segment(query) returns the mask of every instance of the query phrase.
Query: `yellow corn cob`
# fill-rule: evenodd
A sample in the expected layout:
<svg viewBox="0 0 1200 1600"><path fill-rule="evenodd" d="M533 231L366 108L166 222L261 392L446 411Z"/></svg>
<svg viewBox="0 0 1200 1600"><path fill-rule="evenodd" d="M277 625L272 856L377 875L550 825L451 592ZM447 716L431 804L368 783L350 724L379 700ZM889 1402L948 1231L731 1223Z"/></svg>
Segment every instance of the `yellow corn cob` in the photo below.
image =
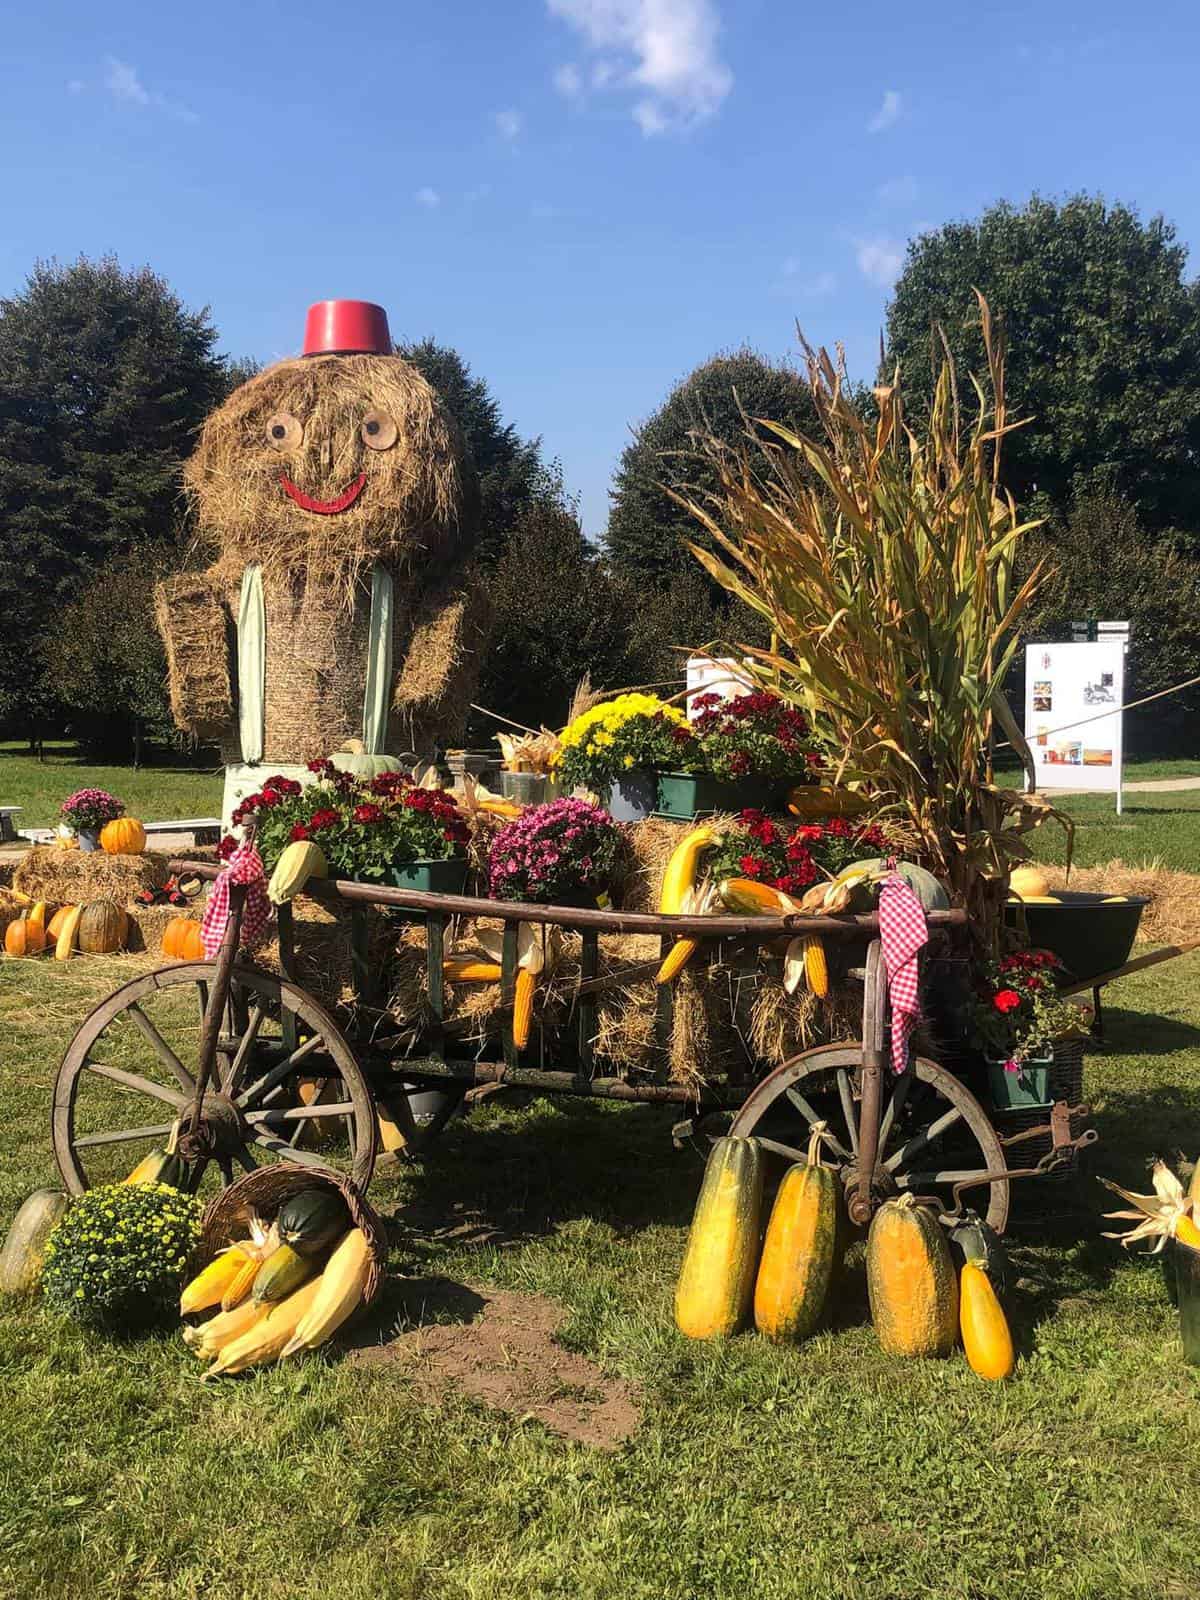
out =
<svg viewBox="0 0 1200 1600"><path fill-rule="evenodd" d="M499 982L501 977L501 967L495 963L469 958L451 958L443 961L443 975L446 982L451 983L486 982Z"/></svg>
<svg viewBox="0 0 1200 1600"><path fill-rule="evenodd" d="M661 985L672 982L679 974L691 959L698 947L700 941L690 938L682 938L677 940L663 961L656 976L656 982Z"/></svg>
<svg viewBox="0 0 1200 1600"><path fill-rule="evenodd" d="M238 1306L250 1295L255 1279L262 1264L262 1260L259 1256L250 1255L241 1263L237 1272L227 1286L220 1300L222 1310L228 1312Z"/></svg>
<svg viewBox="0 0 1200 1600"><path fill-rule="evenodd" d="M220 1312L198 1327L184 1327L184 1340L201 1359L212 1359L216 1357L226 1345L241 1337L270 1313L271 1309L246 1298L239 1306L227 1312Z"/></svg>
<svg viewBox="0 0 1200 1600"><path fill-rule="evenodd" d="M242 1248L240 1244L234 1244L216 1256L213 1261L188 1283L182 1292L180 1306L181 1315L191 1315L219 1304L246 1262L253 1258L249 1250Z"/></svg>
<svg viewBox="0 0 1200 1600"><path fill-rule="evenodd" d="M516 974L513 1016L513 1041L515 1049L519 1051L524 1049L528 1043L532 1019L533 1005L537 979L535 973L526 968L520 968Z"/></svg>
<svg viewBox="0 0 1200 1600"><path fill-rule="evenodd" d="M808 987L813 994L819 998L826 998L830 992L829 970L824 947L819 935L805 935L804 940L804 957L805 975Z"/></svg>
<svg viewBox="0 0 1200 1600"><path fill-rule="evenodd" d="M273 904L277 905L291 900L303 887L310 877L327 877L329 864L320 846L311 841L302 840L288 844L280 854L268 886L268 895Z"/></svg>
<svg viewBox="0 0 1200 1600"><path fill-rule="evenodd" d="M294 1335L300 1322L315 1300L321 1282L318 1277L310 1279L282 1301L270 1306L266 1315L252 1325L247 1332L222 1347L216 1360L204 1375L205 1379L224 1373L234 1374L252 1366L266 1364L277 1360Z"/></svg>
<svg viewBox="0 0 1200 1600"><path fill-rule="evenodd" d="M361 1229L355 1228L347 1233L338 1244L319 1279L316 1297L281 1354L282 1359L306 1349L313 1349L327 1341L361 1303L371 1258L369 1244Z"/></svg>
<svg viewBox="0 0 1200 1600"><path fill-rule="evenodd" d="M718 896L724 907L733 914L745 916L779 914L791 908L790 904L780 892L755 880L739 878L721 880L717 890Z"/></svg>
<svg viewBox="0 0 1200 1600"><path fill-rule="evenodd" d="M717 842L717 834L711 826L702 825L688 831L677 844L665 868L660 891L659 910L661 914L677 914L683 909L685 897L695 885L696 873L700 854Z"/></svg>

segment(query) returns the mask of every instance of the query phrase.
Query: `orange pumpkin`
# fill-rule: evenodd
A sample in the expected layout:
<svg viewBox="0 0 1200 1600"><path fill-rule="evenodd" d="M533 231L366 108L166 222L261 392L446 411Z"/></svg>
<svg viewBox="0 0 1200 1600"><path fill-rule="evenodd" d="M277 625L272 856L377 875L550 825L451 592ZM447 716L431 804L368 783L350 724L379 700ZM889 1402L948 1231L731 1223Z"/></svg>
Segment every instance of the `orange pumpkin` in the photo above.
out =
<svg viewBox="0 0 1200 1600"><path fill-rule="evenodd" d="M163 954L172 960L183 961L202 961L206 959L201 939L201 922L187 917L177 917L168 922L163 934L161 949Z"/></svg>
<svg viewBox="0 0 1200 1600"><path fill-rule="evenodd" d="M8 955L17 958L31 957L43 953L46 947L46 932L42 919L36 915L12 921L5 930L4 947Z"/></svg>
<svg viewBox="0 0 1200 1600"><path fill-rule="evenodd" d="M66 920L74 908L70 905L63 905L52 917L47 927L47 941L56 941L61 933Z"/></svg>
<svg viewBox="0 0 1200 1600"><path fill-rule="evenodd" d="M145 829L139 820L127 817L121 817L108 822L100 832L100 843L103 850L113 854L140 854L145 851L147 839Z"/></svg>

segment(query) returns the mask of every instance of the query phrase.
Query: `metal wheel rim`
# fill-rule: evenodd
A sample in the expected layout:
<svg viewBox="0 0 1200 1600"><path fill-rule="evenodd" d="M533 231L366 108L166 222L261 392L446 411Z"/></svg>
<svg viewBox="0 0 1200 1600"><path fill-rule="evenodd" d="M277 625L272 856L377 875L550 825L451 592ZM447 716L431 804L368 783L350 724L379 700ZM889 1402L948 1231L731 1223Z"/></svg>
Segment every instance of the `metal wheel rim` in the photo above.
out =
<svg viewBox="0 0 1200 1600"><path fill-rule="evenodd" d="M861 1067L863 1051L858 1043L835 1046L820 1046L795 1056L764 1078L744 1101L729 1129L730 1135L764 1137L755 1131L789 1089L799 1089L805 1079L825 1072L846 1073ZM927 1058L913 1057L916 1080L927 1085L956 1108L979 1149L985 1165L979 1171L1006 1171L1007 1163L996 1132L978 1100L957 1078ZM1010 1184L1007 1177L965 1192L966 1203L981 1211L984 1194L988 1197L985 1219L999 1235L1006 1226L1010 1200ZM886 1068L885 1099L881 1109L881 1129L885 1125L892 1096L899 1082ZM788 1151L792 1157L803 1160L807 1128L799 1148ZM888 1157L888 1150L881 1147L876 1165ZM806 1120L798 1107L794 1109L798 1125ZM848 1131L844 1126L833 1130L843 1139ZM769 1150L777 1141L765 1141ZM781 1145L776 1153L788 1148Z"/></svg>
<svg viewBox="0 0 1200 1600"><path fill-rule="evenodd" d="M64 1055L55 1080L52 1116L52 1135L55 1160L66 1190L75 1195L84 1193L89 1183L75 1146L74 1114L79 1083L89 1068L88 1054L107 1028L142 999L170 988L191 987L204 997L215 976L216 964L209 961L170 965L129 980L97 1006L78 1029ZM234 966L231 981L241 1004L253 1007L256 996L291 1012L312 1040L315 1036L333 1065L330 1075L340 1077L353 1108L351 1126L353 1156L345 1175L364 1192L374 1169L376 1150L376 1114L371 1089L350 1048L330 1015L298 985L248 967ZM231 1161L217 1160L224 1187L241 1176ZM300 1164L328 1166L328 1161L294 1149L286 1155ZM163 1117L173 1119L182 1106L172 1113L165 1094L135 1089L139 1093L164 1102ZM181 1081L178 1096L183 1105L191 1104ZM238 1084L219 1086L238 1095ZM249 1170L246 1160L238 1158L242 1171ZM253 1104L247 1112L256 1115Z"/></svg>

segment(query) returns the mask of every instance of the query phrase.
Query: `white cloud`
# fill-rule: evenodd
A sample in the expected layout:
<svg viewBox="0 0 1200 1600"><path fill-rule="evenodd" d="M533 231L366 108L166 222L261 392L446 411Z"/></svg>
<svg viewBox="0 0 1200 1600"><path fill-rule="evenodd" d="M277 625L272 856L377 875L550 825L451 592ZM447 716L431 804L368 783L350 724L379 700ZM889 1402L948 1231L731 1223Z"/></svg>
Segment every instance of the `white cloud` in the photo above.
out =
<svg viewBox="0 0 1200 1600"><path fill-rule="evenodd" d="M578 30L588 47L601 56L592 66L592 84L598 89L627 88L642 92L631 108L631 115L647 137L689 126L714 115L730 91L734 77L718 51L719 18L713 0L546 0L548 11Z"/></svg>
<svg viewBox="0 0 1200 1600"><path fill-rule="evenodd" d="M77 95L83 92L85 88L85 84L82 80L75 78L68 81L66 86L68 94Z"/></svg>
<svg viewBox="0 0 1200 1600"><path fill-rule="evenodd" d="M440 204L441 197L435 189L429 186L423 186L416 191L414 198L420 206L431 210L437 208Z"/></svg>
<svg viewBox="0 0 1200 1600"><path fill-rule="evenodd" d="M573 63L567 63L558 67L553 74L553 83L556 90L567 99L578 99L583 91L583 81L579 68Z"/></svg>
<svg viewBox="0 0 1200 1600"><path fill-rule="evenodd" d="M891 207L904 207L911 206L917 198L919 186L916 179L909 174L885 181L877 190L877 197L883 205Z"/></svg>
<svg viewBox="0 0 1200 1600"><path fill-rule="evenodd" d="M781 272L784 279L788 280L788 292L806 298L824 298L835 292L838 282L836 275L831 271L826 270L801 278L810 264L803 256L793 256L785 259L782 265Z"/></svg>
<svg viewBox="0 0 1200 1600"><path fill-rule="evenodd" d="M504 109L493 114L493 121L498 131L503 138L511 141L516 139L521 132L523 119L520 113L513 109Z"/></svg>
<svg viewBox="0 0 1200 1600"><path fill-rule="evenodd" d="M860 272L869 281L881 287L890 288L899 275L903 264L903 246L888 237L861 241L857 247L856 259Z"/></svg>
<svg viewBox="0 0 1200 1600"><path fill-rule="evenodd" d="M893 127L901 115L902 105L902 98L898 90L889 89L884 92L882 101L878 110L867 124L867 132L874 134L883 132Z"/></svg>
<svg viewBox="0 0 1200 1600"><path fill-rule="evenodd" d="M136 67L109 55L105 60L104 86L116 101L139 107L159 110L181 121L195 124L199 119L197 114L185 106L170 100L160 93L148 90L142 82Z"/></svg>

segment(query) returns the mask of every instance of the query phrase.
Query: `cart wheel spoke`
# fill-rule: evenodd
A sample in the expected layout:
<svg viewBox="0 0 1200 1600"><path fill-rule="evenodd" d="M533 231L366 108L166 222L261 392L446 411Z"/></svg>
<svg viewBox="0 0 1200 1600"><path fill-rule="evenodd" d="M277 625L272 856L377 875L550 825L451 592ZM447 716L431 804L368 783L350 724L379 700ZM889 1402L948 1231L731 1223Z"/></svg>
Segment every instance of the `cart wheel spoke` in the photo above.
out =
<svg viewBox="0 0 1200 1600"><path fill-rule="evenodd" d="M902 1169L920 1152L962 1118L963 1112L958 1106L952 1106L949 1110L911 1138L896 1152L882 1163L886 1171L894 1173Z"/></svg>
<svg viewBox="0 0 1200 1600"><path fill-rule="evenodd" d="M323 1168L326 1164L322 1156L304 1149L291 1146L285 1141L268 1133L259 1131L253 1135L254 1143L275 1154L302 1165Z"/></svg>
<svg viewBox="0 0 1200 1600"><path fill-rule="evenodd" d="M154 1050L159 1059L174 1075L187 1095L195 1091L195 1080L152 1021L136 1002L127 1007L127 1014Z"/></svg>
<svg viewBox="0 0 1200 1600"><path fill-rule="evenodd" d="M232 1094L238 1083L248 1058L256 1043L259 1031L266 1015L265 1004L256 1004L250 1014L245 1032L242 1036L237 1049L222 1083L223 1093Z"/></svg>
<svg viewBox="0 0 1200 1600"><path fill-rule="evenodd" d="M243 1114L245 1122L252 1127L267 1127L282 1124L297 1123L302 1129L308 1121L352 1115L355 1109L352 1101L344 1101L335 1103L325 1103L281 1109L272 1108L249 1111Z"/></svg>
<svg viewBox="0 0 1200 1600"><path fill-rule="evenodd" d="M79 1136L74 1141L77 1148L91 1148L169 1136L174 1123L165 1124L110 1131Z"/></svg>
<svg viewBox="0 0 1200 1600"><path fill-rule="evenodd" d="M878 1141L878 1153L881 1158L886 1152L887 1144L896 1119L905 1106L911 1086L915 1078L915 1074L911 1066L897 1078L893 1080L895 1087L881 1119Z"/></svg>
<svg viewBox="0 0 1200 1600"><path fill-rule="evenodd" d="M954 1169L919 1171L914 1171L898 1174L895 1180L897 1187L903 1190L918 1190L939 1185L952 1185L964 1182L974 1182L984 1178L987 1174L988 1169Z"/></svg>
<svg viewBox="0 0 1200 1600"><path fill-rule="evenodd" d="M189 1102L183 1094L131 1072L89 1059L85 1063L86 1070L132 1091L144 1094L180 1109Z"/></svg>
<svg viewBox="0 0 1200 1600"><path fill-rule="evenodd" d="M762 1135L756 1136L757 1142L764 1148L792 1162L804 1163L806 1159L805 1152L795 1147Z"/></svg>
<svg viewBox="0 0 1200 1600"><path fill-rule="evenodd" d="M853 1154L857 1159L859 1146L857 1121L855 1115L849 1073L844 1069L838 1069L837 1074L838 1089Z"/></svg>
<svg viewBox="0 0 1200 1600"><path fill-rule="evenodd" d="M234 1097L234 1104L243 1111L257 1103L263 1102L272 1091L279 1087L301 1061L325 1044L321 1034L313 1034L283 1060L240 1093Z"/></svg>

